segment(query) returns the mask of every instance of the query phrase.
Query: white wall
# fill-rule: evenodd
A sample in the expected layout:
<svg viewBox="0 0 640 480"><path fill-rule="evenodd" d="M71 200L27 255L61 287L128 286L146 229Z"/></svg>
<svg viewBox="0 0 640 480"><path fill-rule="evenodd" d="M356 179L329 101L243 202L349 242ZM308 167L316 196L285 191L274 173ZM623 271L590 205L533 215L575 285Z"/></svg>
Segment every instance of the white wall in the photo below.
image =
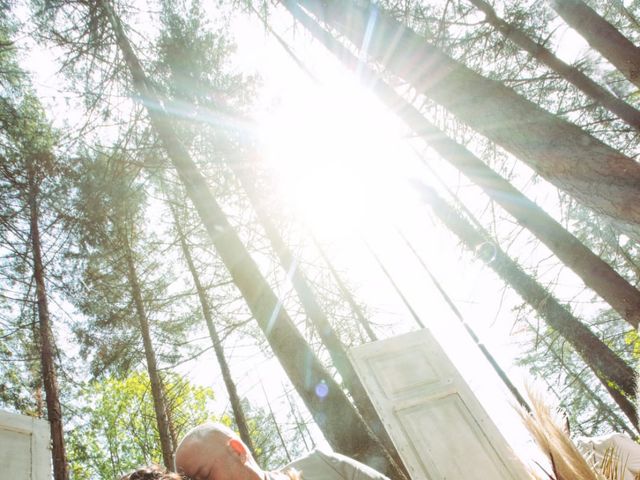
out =
<svg viewBox="0 0 640 480"><path fill-rule="evenodd" d="M49 426L47 421L22 415L0 411L0 477L15 480L49 480L51 476L51 456Z"/></svg>

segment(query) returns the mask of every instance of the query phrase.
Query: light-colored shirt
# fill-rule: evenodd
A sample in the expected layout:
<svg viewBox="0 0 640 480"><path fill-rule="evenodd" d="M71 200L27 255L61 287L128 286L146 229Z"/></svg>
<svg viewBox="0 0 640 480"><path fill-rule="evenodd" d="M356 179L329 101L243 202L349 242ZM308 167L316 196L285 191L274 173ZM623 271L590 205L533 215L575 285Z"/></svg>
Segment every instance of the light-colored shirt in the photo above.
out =
<svg viewBox="0 0 640 480"><path fill-rule="evenodd" d="M336 453L324 450L315 450L309 454L292 462L280 470L284 471L293 468L301 474L302 480L389 480L387 477L370 467L346 456Z"/></svg>
<svg viewBox="0 0 640 480"><path fill-rule="evenodd" d="M588 461L597 468L602 465L603 458L607 455L613 454L613 458L617 461L618 473L617 477L621 480L635 480L636 476L640 471L640 445L624 434L614 433L596 437L576 437L575 444Z"/></svg>

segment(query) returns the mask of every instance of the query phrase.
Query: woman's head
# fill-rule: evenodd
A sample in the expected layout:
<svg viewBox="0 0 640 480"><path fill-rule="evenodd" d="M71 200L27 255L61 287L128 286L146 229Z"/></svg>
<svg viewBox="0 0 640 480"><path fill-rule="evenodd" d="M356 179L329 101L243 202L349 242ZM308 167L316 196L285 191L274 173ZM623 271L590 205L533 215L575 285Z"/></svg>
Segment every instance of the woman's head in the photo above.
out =
<svg viewBox="0 0 640 480"><path fill-rule="evenodd" d="M185 477L176 473L167 471L165 468L158 465L151 465L140 468L121 477L120 480L185 480Z"/></svg>

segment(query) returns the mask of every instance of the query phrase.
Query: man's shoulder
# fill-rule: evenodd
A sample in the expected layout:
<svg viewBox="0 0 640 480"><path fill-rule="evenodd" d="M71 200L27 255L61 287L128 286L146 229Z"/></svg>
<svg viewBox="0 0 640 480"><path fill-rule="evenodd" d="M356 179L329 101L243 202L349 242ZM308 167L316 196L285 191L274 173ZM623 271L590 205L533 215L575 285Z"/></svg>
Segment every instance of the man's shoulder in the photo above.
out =
<svg viewBox="0 0 640 480"><path fill-rule="evenodd" d="M284 469L293 468L301 472L303 480L325 480L334 479L339 480L343 479L348 480L388 480L386 477L374 469L347 456L324 449L317 449L307 455L294 461Z"/></svg>

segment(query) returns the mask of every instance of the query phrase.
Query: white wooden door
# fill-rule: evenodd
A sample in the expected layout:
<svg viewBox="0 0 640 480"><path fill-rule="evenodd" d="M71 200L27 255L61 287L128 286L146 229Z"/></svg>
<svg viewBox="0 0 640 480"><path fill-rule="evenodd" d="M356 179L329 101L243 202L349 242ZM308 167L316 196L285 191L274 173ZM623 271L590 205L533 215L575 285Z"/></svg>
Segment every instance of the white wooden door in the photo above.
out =
<svg viewBox="0 0 640 480"><path fill-rule="evenodd" d="M49 425L46 421L26 416L0 411L0 466L2 470L1 478L20 480L49 480L51 476L51 458Z"/></svg>
<svg viewBox="0 0 640 480"><path fill-rule="evenodd" d="M442 349L427 329L363 345L351 350L351 356L356 369L413 479L446 480L492 480L529 478L521 464L516 460L506 442Z"/></svg>

